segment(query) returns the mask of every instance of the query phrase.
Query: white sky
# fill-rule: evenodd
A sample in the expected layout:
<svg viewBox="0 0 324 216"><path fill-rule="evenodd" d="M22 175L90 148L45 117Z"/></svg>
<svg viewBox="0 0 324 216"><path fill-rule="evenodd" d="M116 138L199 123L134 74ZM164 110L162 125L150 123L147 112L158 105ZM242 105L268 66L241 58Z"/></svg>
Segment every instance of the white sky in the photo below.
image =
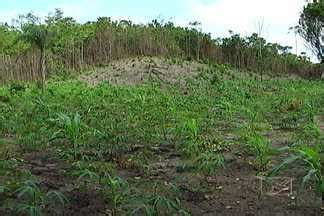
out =
<svg viewBox="0 0 324 216"><path fill-rule="evenodd" d="M249 35L254 32L259 32L258 27L260 23L263 23L263 29L261 35L271 42L277 42L283 45L293 46L293 53L307 51L304 41L298 36L296 38L294 32L289 32L289 27L295 26L298 22L299 17L305 3L305 0L223 0L209 1L205 3L193 0L189 0L191 11L191 16L202 22L203 29L208 32L211 32L214 37L229 35L227 30L232 30L236 33L240 33L242 35ZM296 40L297 38L297 47L296 44ZM308 51L307 53L311 55Z"/></svg>

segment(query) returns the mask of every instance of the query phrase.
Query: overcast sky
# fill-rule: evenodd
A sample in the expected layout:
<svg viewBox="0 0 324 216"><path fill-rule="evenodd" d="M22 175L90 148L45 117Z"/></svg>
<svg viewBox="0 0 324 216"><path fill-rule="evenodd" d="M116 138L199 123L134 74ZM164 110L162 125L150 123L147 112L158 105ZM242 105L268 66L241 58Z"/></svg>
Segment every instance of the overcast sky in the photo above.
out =
<svg viewBox="0 0 324 216"><path fill-rule="evenodd" d="M40 16L44 16L55 8L61 8L67 16L71 16L82 22L93 20L100 16L109 16L116 19L127 18L137 22L145 23L155 18L160 17L174 22L179 25L187 25L191 21L201 21L203 31L212 33L212 37L217 37L228 36L228 30L232 30L243 35L247 35L258 31L259 27L263 22L262 36L272 42L277 42L283 45L288 45L294 47L293 52L301 52L306 50L304 42L297 36L297 47L294 33L289 33L289 27L296 25L305 0L153 0L68 0L0 0L0 22L9 22L18 15L32 11Z"/></svg>

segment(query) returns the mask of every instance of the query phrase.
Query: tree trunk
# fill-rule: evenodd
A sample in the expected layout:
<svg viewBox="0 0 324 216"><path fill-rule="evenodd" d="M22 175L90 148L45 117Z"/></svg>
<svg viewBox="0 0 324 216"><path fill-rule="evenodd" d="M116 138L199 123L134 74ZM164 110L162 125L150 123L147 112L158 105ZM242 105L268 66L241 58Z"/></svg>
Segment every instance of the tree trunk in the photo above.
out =
<svg viewBox="0 0 324 216"><path fill-rule="evenodd" d="M41 48L40 66L40 72L42 80L42 86L43 90L45 89L46 79L46 75L45 60L46 57L45 48Z"/></svg>

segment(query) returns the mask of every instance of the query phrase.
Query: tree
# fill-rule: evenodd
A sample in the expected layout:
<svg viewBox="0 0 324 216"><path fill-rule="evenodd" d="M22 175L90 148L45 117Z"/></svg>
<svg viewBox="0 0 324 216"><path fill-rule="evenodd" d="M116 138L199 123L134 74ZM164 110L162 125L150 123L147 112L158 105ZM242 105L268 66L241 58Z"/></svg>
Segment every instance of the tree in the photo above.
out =
<svg viewBox="0 0 324 216"><path fill-rule="evenodd" d="M196 30L197 34L197 46L196 57L199 62L200 58L200 35L202 31L201 24L202 26L202 23L197 21L193 21L195 22L190 22L189 25L193 27L192 28Z"/></svg>
<svg viewBox="0 0 324 216"><path fill-rule="evenodd" d="M309 46L309 47L312 51L323 64L324 62L324 49L322 41L323 41L324 35L323 29L324 27L324 0L316 0L312 2L307 4L304 8L300 17L299 22L299 23L296 29L299 34L308 42Z"/></svg>
<svg viewBox="0 0 324 216"><path fill-rule="evenodd" d="M46 57L46 44L48 43L50 35L48 29L47 25L41 23L40 19L33 14L31 13L26 14L28 15L23 15L19 16L20 29L21 33L21 39L26 42L31 44L31 45L36 47L40 50L39 69L42 79L42 84L43 88L45 87L46 77L46 67L45 63Z"/></svg>

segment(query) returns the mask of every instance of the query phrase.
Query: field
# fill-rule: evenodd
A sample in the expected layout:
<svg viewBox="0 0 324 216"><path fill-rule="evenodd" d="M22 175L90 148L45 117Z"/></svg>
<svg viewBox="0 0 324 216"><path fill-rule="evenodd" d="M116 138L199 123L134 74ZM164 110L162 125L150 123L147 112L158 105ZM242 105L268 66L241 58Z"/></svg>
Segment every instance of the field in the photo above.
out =
<svg viewBox="0 0 324 216"><path fill-rule="evenodd" d="M234 69L224 65L190 62L178 59L139 58L127 60L127 63L118 62L77 75L61 75L50 79L43 90L38 83L12 83L0 87L0 215L177 215L321 215L322 197L324 186L321 170L322 150L321 146L324 127L324 83L320 81L311 81L289 76L283 77L260 76L255 73Z"/></svg>

